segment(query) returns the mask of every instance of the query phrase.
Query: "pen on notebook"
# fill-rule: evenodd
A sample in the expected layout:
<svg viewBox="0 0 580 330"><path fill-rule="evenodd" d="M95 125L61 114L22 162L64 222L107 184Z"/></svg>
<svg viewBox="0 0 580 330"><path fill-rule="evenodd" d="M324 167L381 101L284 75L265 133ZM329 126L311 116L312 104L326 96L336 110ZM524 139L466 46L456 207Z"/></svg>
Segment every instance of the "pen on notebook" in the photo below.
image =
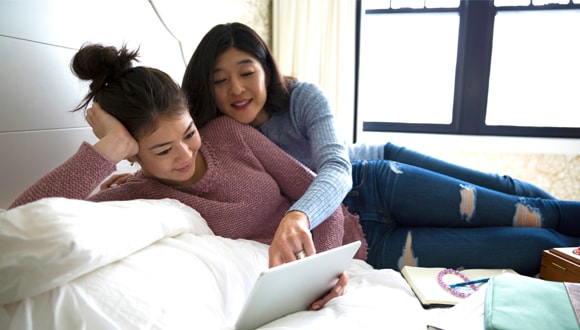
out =
<svg viewBox="0 0 580 330"><path fill-rule="evenodd" d="M460 287L461 286L465 286L473 284L484 283L488 281L490 279L488 278L481 278L483 279L479 279L471 281L456 283L450 285L450 288Z"/></svg>

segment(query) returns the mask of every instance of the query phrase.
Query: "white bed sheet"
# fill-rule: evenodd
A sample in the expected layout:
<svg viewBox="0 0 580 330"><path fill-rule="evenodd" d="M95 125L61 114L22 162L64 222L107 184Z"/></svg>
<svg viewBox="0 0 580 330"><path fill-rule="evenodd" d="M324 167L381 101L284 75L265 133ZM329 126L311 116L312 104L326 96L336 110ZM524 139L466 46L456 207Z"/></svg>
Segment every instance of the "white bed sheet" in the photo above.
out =
<svg viewBox="0 0 580 330"><path fill-rule="evenodd" d="M0 213L0 329L231 329L258 274L267 267L267 246L253 241L229 239L213 235L202 217L194 210L174 200L143 200L96 203L58 198L48 198ZM427 319L432 312L423 309L399 273L391 270L375 270L363 261L354 259L348 270L351 276L345 295L330 301L321 311L305 311L292 314L265 325L259 329L426 329Z"/></svg>

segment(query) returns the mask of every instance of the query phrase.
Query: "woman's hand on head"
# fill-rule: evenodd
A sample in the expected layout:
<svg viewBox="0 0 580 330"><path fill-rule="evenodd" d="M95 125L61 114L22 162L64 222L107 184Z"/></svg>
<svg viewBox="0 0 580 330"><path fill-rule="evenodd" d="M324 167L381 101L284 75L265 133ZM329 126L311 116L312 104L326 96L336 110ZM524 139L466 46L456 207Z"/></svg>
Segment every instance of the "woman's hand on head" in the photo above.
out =
<svg viewBox="0 0 580 330"><path fill-rule="evenodd" d="M86 116L86 120L92 128L93 132L100 140L94 146L97 151L113 162L117 163L122 160L133 156L138 153L138 143L122 124L114 117L105 111L95 102L91 108L87 109Z"/></svg>
<svg viewBox="0 0 580 330"><path fill-rule="evenodd" d="M302 257L299 252L303 253L305 258L316 253L310 230L310 223L307 215L299 211L290 211L281 220L272 242L269 248L269 266L274 267L289 262L294 261Z"/></svg>
<svg viewBox="0 0 580 330"><path fill-rule="evenodd" d="M345 293L345 288L349 280L349 276L347 272L343 272L340 276L337 282L331 291L327 294L321 299L314 302L308 306L307 310L318 310L325 306L326 303L335 298L341 296Z"/></svg>

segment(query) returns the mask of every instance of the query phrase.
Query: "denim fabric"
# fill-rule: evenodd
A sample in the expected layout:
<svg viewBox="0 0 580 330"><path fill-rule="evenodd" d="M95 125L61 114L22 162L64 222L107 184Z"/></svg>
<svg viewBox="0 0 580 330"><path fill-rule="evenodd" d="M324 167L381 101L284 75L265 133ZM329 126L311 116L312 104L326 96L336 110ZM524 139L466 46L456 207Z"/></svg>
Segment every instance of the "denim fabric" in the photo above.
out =
<svg viewBox="0 0 580 330"><path fill-rule="evenodd" d="M538 274L542 250L557 246L580 246L580 202L569 202L552 199L531 198L503 193L421 168L397 162L382 160L371 160L353 162L353 189L343 201L351 213L358 214L369 245L369 256L367 260L374 267L400 270L405 264L429 267L512 268L522 274ZM523 224L515 223L515 216L519 211L523 214L538 213L537 222ZM560 231L564 226L569 232L567 237ZM514 225L536 226L541 228L514 227Z"/></svg>
<svg viewBox="0 0 580 330"><path fill-rule="evenodd" d="M497 174L483 172L460 166L439 160L406 148L397 146L391 143L387 143L384 147L384 159L412 165L418 167L468 182L481 187L485 187L492 190L518 196L531 197L538 197L548 199L554 199L554 197L545 191L534 185L527 182L520 181L509 176L501 176Z"/></svg>

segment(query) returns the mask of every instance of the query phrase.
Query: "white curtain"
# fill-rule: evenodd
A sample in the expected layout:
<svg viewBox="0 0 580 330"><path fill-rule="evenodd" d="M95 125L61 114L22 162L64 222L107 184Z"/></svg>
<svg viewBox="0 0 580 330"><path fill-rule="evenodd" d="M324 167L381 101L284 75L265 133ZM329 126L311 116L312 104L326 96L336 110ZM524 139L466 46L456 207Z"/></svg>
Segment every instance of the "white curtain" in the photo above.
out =
<svg viewBox="0 0 580 330"><path fill-rule="evenodd" d="M273 0L272 7L272 50L280 66L282 73L296 77L300 80L317 84L326 94L336 118L339 133L344 140L352 142L354 125L354 88L355 54L356 0Z"/></svg>

